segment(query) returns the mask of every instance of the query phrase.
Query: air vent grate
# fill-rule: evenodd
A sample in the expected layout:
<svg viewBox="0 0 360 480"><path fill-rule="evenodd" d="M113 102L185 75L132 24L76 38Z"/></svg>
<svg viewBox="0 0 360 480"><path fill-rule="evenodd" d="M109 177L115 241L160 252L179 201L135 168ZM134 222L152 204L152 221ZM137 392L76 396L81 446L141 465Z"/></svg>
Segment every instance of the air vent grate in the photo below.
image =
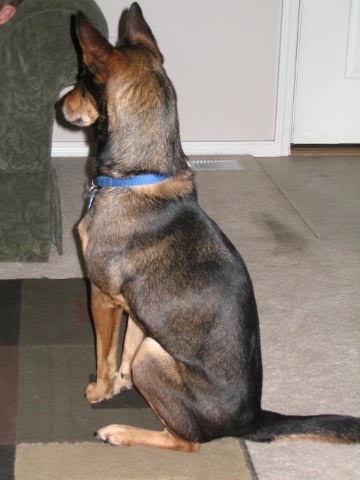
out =
<svg viewBox="0 0 360 480"><path fill-rule="evenodd" d="M208 158L204 159L198 159L189 159L188 164L193 170L198 171L204 171L202 170L211 171L239 171L244 169L239 159L214 159Z"/></svg>

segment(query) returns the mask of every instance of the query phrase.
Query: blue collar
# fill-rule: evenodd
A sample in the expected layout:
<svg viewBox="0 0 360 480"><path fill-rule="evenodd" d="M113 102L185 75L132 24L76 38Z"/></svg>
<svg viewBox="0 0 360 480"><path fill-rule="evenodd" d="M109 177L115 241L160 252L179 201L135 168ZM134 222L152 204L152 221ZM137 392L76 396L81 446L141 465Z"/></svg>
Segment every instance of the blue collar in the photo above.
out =
<svg viewBox="0 0 360 480"><path fill-rule="evenodd" d="M131 187L154 184L165 180L171 177L171 174L164 175L162 174L151 173L147 174L140 174L130 177L117 178L108 176L99 176L95 177L95 185L99 187Z"/></svg>
<svg viewBox="0 0 360 480"><path fill-rule="evenodd" d="M96 194L99 188L105 188L124 187L126 188L140 186L155 184L163 181L171 177L171 174L162 174L151 173L147 174L140 174L130 177L114 178L116 177L104 176L104 175L95 177L92 181L89 191L90 200L88 205L88 209L90 209L93 203Z"/></svg>

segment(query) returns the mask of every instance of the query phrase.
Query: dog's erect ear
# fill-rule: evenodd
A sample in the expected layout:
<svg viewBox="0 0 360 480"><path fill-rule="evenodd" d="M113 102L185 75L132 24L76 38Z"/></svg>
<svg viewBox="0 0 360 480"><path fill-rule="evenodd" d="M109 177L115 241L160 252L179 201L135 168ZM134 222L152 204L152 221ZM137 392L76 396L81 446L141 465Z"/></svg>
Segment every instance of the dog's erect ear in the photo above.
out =
<svg viewBox="0 0 360 480"><path fill-rule="evenodd" d="M150 28L146 22L143 16L142 11L139 5L135 1L131 6L129 10L127 24L127 39L130 44L136 44L144 46L153 52L158 59L163 63L163 57L158 47L157 43L153 34Z"/></svg>
<svg viewBox="0 0 360 480"><path fill-rule="evenodd" d="M107 40L92 24L84 13L78 12L76 16L76 30L77 34L83 54L83 60L85 65L91 67L91 66L102 69L108 62L113 52L113 48Z"/></svg>

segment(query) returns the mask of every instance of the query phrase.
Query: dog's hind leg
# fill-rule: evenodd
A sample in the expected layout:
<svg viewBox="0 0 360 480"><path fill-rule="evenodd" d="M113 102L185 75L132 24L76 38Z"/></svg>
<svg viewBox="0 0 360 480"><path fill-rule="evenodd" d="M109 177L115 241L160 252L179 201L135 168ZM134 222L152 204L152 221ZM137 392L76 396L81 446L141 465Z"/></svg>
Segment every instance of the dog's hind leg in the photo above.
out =
<svg viewBox="0 0 360 480"><path fill-rule="evenodd" d="M142 445L175 450L179 450L187 452L194 452L198 451L200 447L200 443L190 442L182 439L170 433L166 429L162 432L146 430L141 428L119 425L111 425L99 430L97 433L98 438L108 443L115 445L122 445L131 446Z"/></svg>
<svg viewBox="0 0 360 480"><path fill-rule="evenodd" d="M129 315L126 331L120 367L113 384L113 393L117 394L124 390L130 390L133 386L131 371L131 363L137 352L145 336L143 331Z"/></svg>
<svg viewBox="0 0 360 480"><path fill-rule="evenodd" d="M96 287L92 284L91 297L91 307L96 337L97 378L95 382L88 385L86 389L85 394L89 402L96 403L113 396L113 380L116 374L117 368L117 356L119 335L121 319L123 309L119 306L115 305L111 298L104 294Z"/></svg>
<svg viewBox="0 0 360 480"><path fill-rule="evenodd" d="M191 401L187 401L187 393L176 361L154 340L147 337L142 343L132 363L132 374L134 383L166 428L164 432L146 430L124 425L110 425L101 429L97 433L98 438L114 445L144 445L191 452L198 450L200 445L197 441L198 433L198 426L191 413Z"/></svg>

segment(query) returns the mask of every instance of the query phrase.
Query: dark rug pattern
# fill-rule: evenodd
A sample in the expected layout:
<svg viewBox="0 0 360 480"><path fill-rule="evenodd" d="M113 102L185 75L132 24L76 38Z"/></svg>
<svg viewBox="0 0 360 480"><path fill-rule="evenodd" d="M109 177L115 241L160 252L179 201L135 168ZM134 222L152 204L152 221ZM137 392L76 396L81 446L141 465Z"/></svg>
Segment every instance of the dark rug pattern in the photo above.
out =
<svg viewBox="0 0 360 480"><path fill-rule="evenodd" d="M16 444L23 443L69 442L94 441L92 434L101 426L111 423L128 423L132 425L161 430L162 426L141 396L133 390L96 405L90 405L84 397L82 387L95 378L95 373L94 338L89 318L87 295L87 283L81 279L58 280L12 280L0 282L0 417L2 427L0 431L0 468L2 480L13 478L13 468Z"/></svg>
<svg viewBox="0 0 360 480"><path fill-rule="evenodd" d="M110 423L127 424L151 429L162 430L162 425L137 390L130 391L96 405L90 405L82 394L87 383L95 378L94 335L89 318L88 299L88 283L82 279L50 280L46 279L32 280L0 280L0 420L0 471L2 480L14 479L14 465L17 445L25 443L29 444L59 442L95 442L93 434L97 429ZM238 445L246 453L243 442Z"/></svg>

